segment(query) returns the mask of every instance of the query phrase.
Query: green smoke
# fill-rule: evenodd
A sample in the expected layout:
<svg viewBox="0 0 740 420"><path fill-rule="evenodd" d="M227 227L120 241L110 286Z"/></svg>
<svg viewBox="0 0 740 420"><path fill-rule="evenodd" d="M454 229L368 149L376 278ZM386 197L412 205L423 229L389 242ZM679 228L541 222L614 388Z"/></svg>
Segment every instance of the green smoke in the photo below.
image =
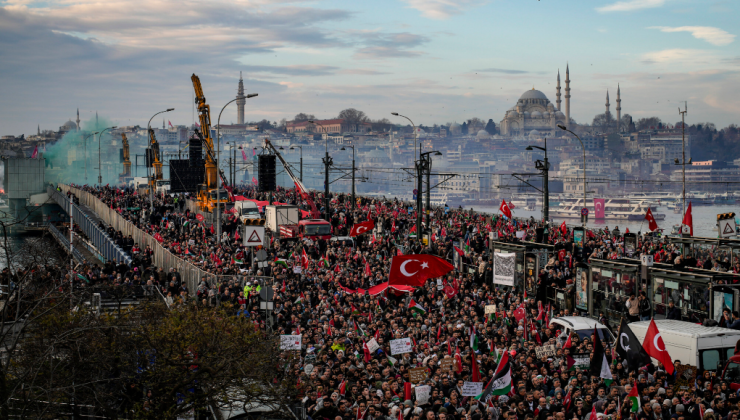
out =
<svg viewBox="0 0 740 420"><path fill-rule="evenodd" d="M116 186L119 182L119 175L123 170L123 165L120 159L122 140L120 134L109 129L104 132L101 139L100 134L91 134L95 132L101 133L104 129L118 125L105 117L97 117L81 123L81 130L77 132L69 132L54 144L48 144L43 155L46 160L45 178L47 182L55 182L96 185L98 181L98 175L102 175L102 185L110 184Z"/></svg>

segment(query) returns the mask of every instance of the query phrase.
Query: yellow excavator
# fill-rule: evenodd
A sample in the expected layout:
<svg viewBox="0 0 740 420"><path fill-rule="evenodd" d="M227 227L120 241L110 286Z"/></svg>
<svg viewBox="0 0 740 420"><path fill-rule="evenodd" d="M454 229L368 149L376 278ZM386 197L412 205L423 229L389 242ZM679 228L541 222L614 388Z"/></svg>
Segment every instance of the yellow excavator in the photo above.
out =
<svg viewBox="0 0 740 420"><path fill-rule="evenodd" d="M232 209L234 205L234 199L232 190L229 186L223 173L217 167L214 148L214 143L211 136L210 107L206 102L199 77L194 74L191 77L195 93L195 102L199 113L200 129L196 129L194 132L200 139L206 152L205 163L205 176L204 183L199 185L197 197L198 205L201 211L213 212L216 206L217 200L221 203L222 211ZM219 193L217 177L221 176L221 183L224 188Z"/></svg>
<svg viewBox="0 0 740 420"><path fill-rule="evenodd" d="M126 183L127 179L131 177L131 163L130 158L129 143L127 137L125 133L121 133L123 146L122 148L123 156L123 172L119 176L119 180Z"/></svg>

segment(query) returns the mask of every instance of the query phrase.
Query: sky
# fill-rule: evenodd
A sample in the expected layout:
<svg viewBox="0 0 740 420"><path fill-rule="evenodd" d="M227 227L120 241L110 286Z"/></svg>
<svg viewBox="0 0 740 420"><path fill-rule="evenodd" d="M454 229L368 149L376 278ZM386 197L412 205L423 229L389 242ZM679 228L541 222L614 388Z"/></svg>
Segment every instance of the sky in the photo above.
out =
<svg viewBox="0 0 740 420"><path fill-rule="evenodd" d="M247 121L292 119L299 111L330 119L350 106L363 111L371 118L406 123L390 112L406 115L418 125L457 123L475 117L498 123L523 92L533 88L543 91L553 103L558 69L564 86L566 64L571 69L571 116L578 123L590 123L595 115L604 111L607 90L615 114L617 85L621 87L622 113L638 118L655 116L672 123L680 121L677 106L688 101L687 123L713 122L720 128L740 121L740 43L735 22L740 13L740 2L733 0L346 0L338 1L222 0L0 0L0 135L34 134L37 127L56 130L79 109L82 120L94 119L95 111L120 125L144 125L155 112L174 107L165 117L175 125L193 123L193 91L190 74L199 74L214 124L222 107L235 96L241 70L247 93L259 93L245 105ZM236 123L236 104L229 105L222 114L221 123Z"/></svg>

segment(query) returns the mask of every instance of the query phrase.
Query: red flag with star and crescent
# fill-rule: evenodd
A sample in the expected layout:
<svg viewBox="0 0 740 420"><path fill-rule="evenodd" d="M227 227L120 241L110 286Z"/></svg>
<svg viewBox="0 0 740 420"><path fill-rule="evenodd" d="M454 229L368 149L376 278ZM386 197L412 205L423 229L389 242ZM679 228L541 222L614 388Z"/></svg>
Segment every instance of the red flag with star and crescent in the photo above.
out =
<svg viewBox="0 0 740 420"><path fill-rule="evenodd" d="M301 262L303 269L308 269L309 259L305 251L305 247L302 251Z"/></svg>
<svg viewBox="0 0 740 420"><path fill-rule="evenodd" d="M452 265L445 260L435 256L426 254L413 254L411 255L396 256L392 259L389 277L389 285L398 285L423 286L428 279L433 278L442 277L454 269Z"/></svg>
<svg viewBox="0 0 740 420"><path fill-rule="evenodd" d="M674 371L674 367L673 362L665 346L665 344L653 318L651 321L643 343L643 347L649 356L653 357L663 364L668 374L672 375Z"/></svg>
<svg viewBox="0 0 740 420"><path fill-rule="evenodd" d="M645 218L648 222L650 231L654 231L658 229L658 225L654 217L650 208L648 208L646 213Z"/></svg>
<svg viewBox="0 0 740 420"><path fill-rule="evenodd" d="M375 223L371 220L365 222L354 224L350 232L350 236L353 237L357 236L372 230L375 226Z"/></svg>
<svg viewBox="0 0 740 420"><path fill-rule="evenodd" d="M503 214L510 219L512 218L512 214L508 204L507 204L505 200L502 199L502 202L499 209L501 212Z"/></svg>

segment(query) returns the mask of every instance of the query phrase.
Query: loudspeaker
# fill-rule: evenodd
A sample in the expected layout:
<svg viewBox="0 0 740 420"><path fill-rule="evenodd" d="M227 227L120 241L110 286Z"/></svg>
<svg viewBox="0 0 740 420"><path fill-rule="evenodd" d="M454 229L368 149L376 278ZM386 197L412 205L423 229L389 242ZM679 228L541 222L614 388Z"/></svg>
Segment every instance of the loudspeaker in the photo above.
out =
<svg viewBox="0 0 740 420"><path fill-rule="evenodd" d="M272 155L260 155L258 158L258 192L276 191L276 156Z"/></svg>
<svg viewBox="0 0 740 420"><path fill-rule="evenodd" d="M543 243L544 235L544 228L540 227L539 227L535 229L535 242L538 243Z"/></svg>
<svg viewBox="0 0 740 420"><path fill-rule="evenodd" d="M145 163L147 168L151 168L154 160L153 158L152 149L150 148L146 148L145 151L145 157L146 163Z"/></svg>
<svg viewBox="0 0 740 420"><path fill-rule="evenodd" d="M189 140L189 154L190 166L197 166L198 161L203 160L203 156L202 143L200 139L196 137Z"/></svg>
<svg viewBox="0 0 740 420"><path fill-rule="evenodd" d="M197 191L198 185L203 183L205 173L203 160L199 161L197 166L191 166L189 159L182 159L178 160L169 160L170 176L170 190L174 193L185 192L196 193Z"/></svg>

